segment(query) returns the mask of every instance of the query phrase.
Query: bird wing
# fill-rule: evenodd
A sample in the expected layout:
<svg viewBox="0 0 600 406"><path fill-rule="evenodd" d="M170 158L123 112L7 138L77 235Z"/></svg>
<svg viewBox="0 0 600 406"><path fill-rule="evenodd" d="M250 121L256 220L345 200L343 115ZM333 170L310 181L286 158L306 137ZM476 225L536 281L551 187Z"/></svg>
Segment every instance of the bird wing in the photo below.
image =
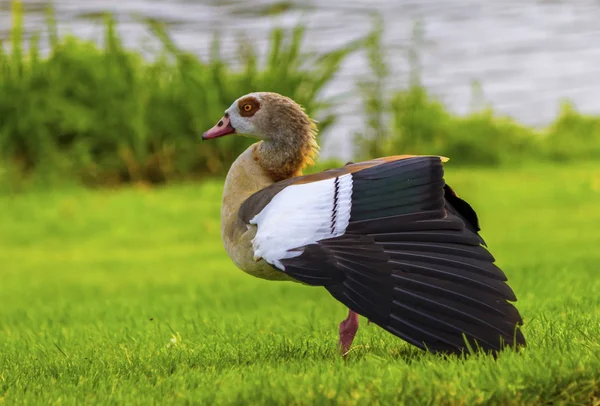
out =
<svg viewBox="0 0 600 406"><path fill-rule="evenodd" d="M519 327L522 323L521 315L510 302L516 300L505 275L494 263L494 258L482 244L476 213L445 184L441 156L398 156L347 165L341 168L279 182L256 193L243 204L240 211L241 220L258 228L252 243L255 257L260 257L280 271L304 283L325 287L334 298L391 333L418 347L435 352L463 352L470 345L493 351L499 350L506 345L526 345Z"/></svg>

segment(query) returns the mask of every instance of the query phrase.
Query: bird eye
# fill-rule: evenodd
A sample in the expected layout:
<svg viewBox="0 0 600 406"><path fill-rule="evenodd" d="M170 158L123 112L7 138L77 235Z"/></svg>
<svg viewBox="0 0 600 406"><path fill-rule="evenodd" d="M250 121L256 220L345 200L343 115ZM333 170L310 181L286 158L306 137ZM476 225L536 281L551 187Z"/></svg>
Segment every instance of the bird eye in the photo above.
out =
<svg viewBox="0 0 600 406"><path fill-rule="evenodd" d="M244 111L248 112L252 110L252 106L249 104L244 104L243 109Z"/></svg>

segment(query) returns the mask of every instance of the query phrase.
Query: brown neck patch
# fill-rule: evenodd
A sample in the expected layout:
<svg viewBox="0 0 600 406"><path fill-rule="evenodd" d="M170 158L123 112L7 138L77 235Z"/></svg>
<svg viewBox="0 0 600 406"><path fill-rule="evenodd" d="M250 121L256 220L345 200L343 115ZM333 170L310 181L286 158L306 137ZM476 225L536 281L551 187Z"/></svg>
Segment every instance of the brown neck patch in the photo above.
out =
<svg viewBox="0 0 600 406"><path fill-rule="evenodd" d="M319 148L314 138L314 134L311 130L306 136L296 140L292 143L284 146L270 142L262 141L256 144L253 153L254 159L259 162L262 167L273 181L277 182L292 177L301 176L303 168L314 164L314 159L318 152Z"/></svg>
<svg viewBox="0 0 600 406"><path fill-rule="evenodd" d="M238 107L240 116L245 117L250 117L254 115L261 108L260 103L255 97L249 96L244 98L243 98L238 101Z"/></svg>
<svg viewBox="0 0 600 406"><path fill-rule="evenodd" d="M260 98L260 106L256 97L250 96L243 97L238 103L240 107L240 113L244 112L243 106L247 103L255 103L264 110L260 115L254 118L256 124L262 131L263 139L254 150L254 157L269 176L275 182L288 178L301 175L302 169L311 164L319 149L315 138L317 131L316 125L309 117L301 106L289 98L275 93L262 92Z"/></svg>

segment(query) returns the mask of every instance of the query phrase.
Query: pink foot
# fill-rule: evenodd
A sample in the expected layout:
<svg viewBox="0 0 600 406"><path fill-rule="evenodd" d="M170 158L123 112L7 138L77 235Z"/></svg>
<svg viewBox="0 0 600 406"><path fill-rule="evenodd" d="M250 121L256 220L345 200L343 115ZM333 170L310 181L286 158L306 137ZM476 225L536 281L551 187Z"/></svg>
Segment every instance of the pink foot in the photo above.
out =
<svg viewBox="0 0 600 406"><path fill-rule="evenodd" d="M339 344L343 355L346 355L350 349L354 338L359 326L359 317L358 313L349 310L348 316L345 320L340 323L339 328Z"/></svg>

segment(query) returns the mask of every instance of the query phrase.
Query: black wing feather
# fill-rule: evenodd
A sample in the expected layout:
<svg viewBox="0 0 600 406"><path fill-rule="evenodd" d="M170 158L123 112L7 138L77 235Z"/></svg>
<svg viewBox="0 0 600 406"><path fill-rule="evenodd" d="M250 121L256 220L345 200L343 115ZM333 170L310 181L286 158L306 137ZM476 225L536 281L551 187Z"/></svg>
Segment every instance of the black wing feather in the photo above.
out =
<svg viewBox="0 0 600 406"><path fill-rule="evenodd" d="M449 185L445 184L444 187L444 195L446 202L446 209L463 220L465 222L465 226L471 231L476 234L479 239L481 244L486 245L485 241L479 236L478 232L481 231L478 217L475 211L468 202L459 197L453 189Z"/></svg>
<svg viewBox="0 0 600 406"><path fill-rule="evenodd" d="M477 216L469 204L460 198L444 183L442 161L437 157L416 157L387 163L352 173L353 183L350 222L344 235L305 246L300 256L282 260L286 273L302 282L325 287L333 297L386 330L414 345L435 352L461 352L466 350L465 336L472 346L479 346L486 350L498 351L505 345L525 345L525 339L518 327L523 323L519 311L509 302L517 299L507 283L505 274L494 263L494 258L482 244Z"/></svg>

